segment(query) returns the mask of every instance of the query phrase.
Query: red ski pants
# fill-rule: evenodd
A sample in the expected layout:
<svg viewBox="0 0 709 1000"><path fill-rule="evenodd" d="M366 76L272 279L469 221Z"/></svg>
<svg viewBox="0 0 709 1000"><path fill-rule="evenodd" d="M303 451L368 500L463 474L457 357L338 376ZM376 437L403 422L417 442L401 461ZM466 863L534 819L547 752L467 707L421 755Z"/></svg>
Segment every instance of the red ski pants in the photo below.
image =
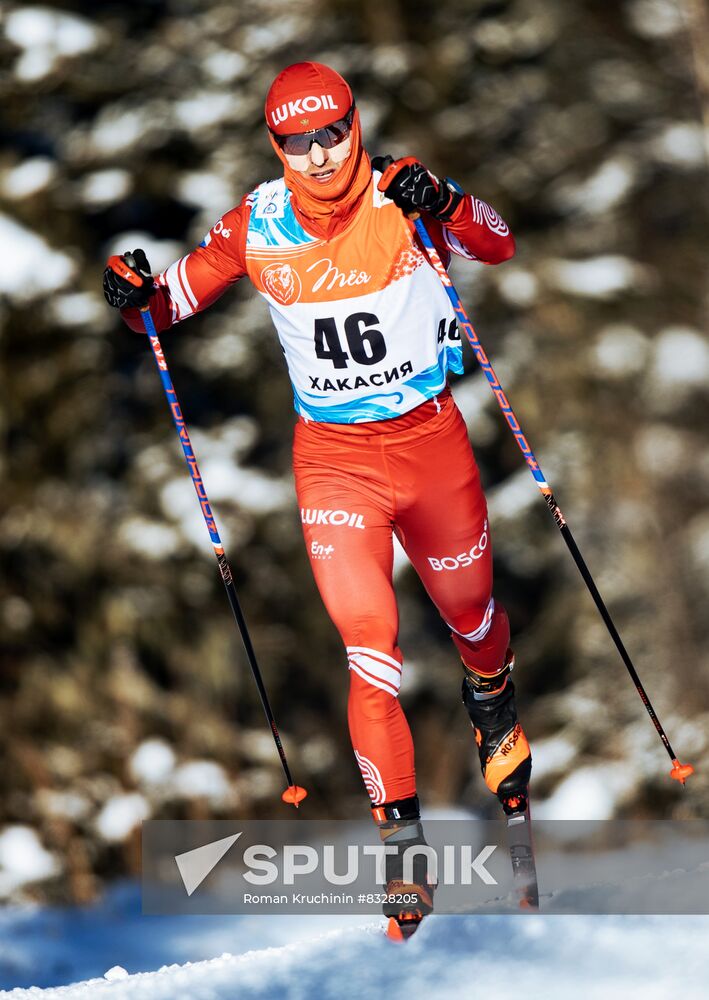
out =
<svg viewBox="0 0 709 1000"><path fill-rule="evenodd" d="M294 440L294 472L306 545L319 593L347 649L350 680L348 719L354 752L373 806L406 798L416 793L413 745L410 730L398 699L403 657L397 643L398 611L392 583L393 533L397 536L446 624L465 664L482 674L493 674L502 668L509 640L507 613L492 599L492 559L486 502L464 422L448 390L399 418L355 425L335 425L298 420Z"/></svg>

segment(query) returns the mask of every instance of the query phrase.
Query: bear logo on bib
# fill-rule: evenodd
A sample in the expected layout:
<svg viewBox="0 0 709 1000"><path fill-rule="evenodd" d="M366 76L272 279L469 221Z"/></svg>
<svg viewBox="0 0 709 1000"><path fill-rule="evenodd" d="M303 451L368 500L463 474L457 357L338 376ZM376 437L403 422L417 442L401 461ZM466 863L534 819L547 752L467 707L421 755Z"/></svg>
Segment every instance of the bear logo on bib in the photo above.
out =
<svg viewBox="0 0 709 1000"><path fill-rule="evenodd" d="M297 272L287 263L274 263L264 268L261 273L261 278L266 292L283 305L293 304L300 299L302 288L301 280Z"/></svg>

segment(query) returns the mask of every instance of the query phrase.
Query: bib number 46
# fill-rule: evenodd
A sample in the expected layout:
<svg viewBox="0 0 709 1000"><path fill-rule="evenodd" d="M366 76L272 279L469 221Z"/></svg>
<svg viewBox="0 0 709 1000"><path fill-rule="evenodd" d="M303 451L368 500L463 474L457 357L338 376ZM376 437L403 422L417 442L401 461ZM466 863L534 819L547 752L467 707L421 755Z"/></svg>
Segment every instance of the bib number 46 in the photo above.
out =
<svg viewBox="0 0 709 1000"><path fill-rule="evenodd" d="M349 315L344 322L344 333L349 353L344 349L334 317L316 319L314 323L314 338L315 354L318 359L331 361L336 370L346 368L350 357L359 364L372 365L382 362L387 352L386 343L380 330L376 328L379 323L378 317L372 313L359 312Z"/></svg>

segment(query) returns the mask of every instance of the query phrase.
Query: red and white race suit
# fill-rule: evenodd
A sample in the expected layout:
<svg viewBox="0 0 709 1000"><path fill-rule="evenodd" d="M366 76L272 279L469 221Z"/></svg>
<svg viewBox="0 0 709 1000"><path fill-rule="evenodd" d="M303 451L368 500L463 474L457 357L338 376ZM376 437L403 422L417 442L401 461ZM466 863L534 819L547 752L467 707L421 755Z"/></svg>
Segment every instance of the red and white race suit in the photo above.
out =
<svg viewBox="0 0 709 1000"><path fill-rule="evenodd" d="M492 554L485 499L464 423L447 387L446 372L462 370L459 334L447 296L417 241L414 226L377 188L376 170L357 206L327 237L313 235L293 208L293 196L282 179L260 185L216 223L201 245L159 275L150 313L160 331L212 305L230 285L247 275L266 301L284 351L298 415L294 441L294 473L307 550L322 599L345 644L350 672L349 725L356 758L373 806L415 795L414 754L410 731L398 699L403 660L398 644L398 612L392 584L393 533L398 537L446 624L465 663L482 674L495 674L502 666L510 635L506 612L492 597ZM426 226L446 266L452 252L477 262L498 263L512 256L515 244L506 224L489 205L468 194L445 226L427 217ZM124 310L124 319L133 330L143 331L138 310Z"/></svg>

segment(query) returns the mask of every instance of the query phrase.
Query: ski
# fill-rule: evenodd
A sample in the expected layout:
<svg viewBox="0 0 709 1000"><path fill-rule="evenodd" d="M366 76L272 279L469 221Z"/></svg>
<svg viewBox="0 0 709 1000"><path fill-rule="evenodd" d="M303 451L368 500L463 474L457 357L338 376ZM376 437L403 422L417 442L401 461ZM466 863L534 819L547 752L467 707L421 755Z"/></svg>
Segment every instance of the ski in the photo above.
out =
<svg viewBox="0 0 709 1000"><path fill-rule="evenodd" d="M507 824L507 839L512 868L514 893L521 909L532 910L539 910L539 893L534 851L529 800L526 794L512 797L502 803L506 814Z"/></svg>

